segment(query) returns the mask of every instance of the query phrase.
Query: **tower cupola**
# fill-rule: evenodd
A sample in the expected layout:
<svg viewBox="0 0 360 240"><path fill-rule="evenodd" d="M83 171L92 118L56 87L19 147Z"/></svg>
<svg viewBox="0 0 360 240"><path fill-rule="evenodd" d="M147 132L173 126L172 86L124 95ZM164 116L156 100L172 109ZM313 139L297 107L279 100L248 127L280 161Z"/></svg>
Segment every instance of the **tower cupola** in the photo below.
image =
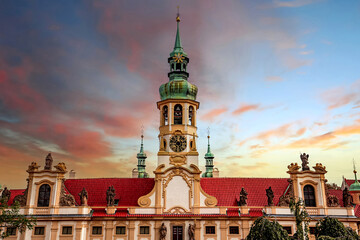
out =
<svg viewBox="0 0 360 240"><path fill-rule="evenodd" d="M211 151L210 146L210 134L208 134L208 147L206 155L205 153L206 166L205 164L206 169L205 173L203 173L202 177L213 177L214 164L213 163L214 155Z"/></svg>
<svg viewBox="0 0 360 240"><path fill-rule="evenodd" d="M170 66L170 71L168 74L169 82L161 85L159 90L160 94L161 100L172 99L183 99L196 100L196 97L198 89L195 85L188 82L189 73L187 71L187 66L189 62L189 59L183 48L181 43L179 26L180 22L180 17L178 13L176 20L177 24L177 29L174 47L173 51L170 53L170 57L168 58L168 62Z"/></svg>
<svg viewBox="0 0 360 240"><path fill-rule="evenodd" d="M138 163L137 168L138 166L138 178L148 178L149 176L147 172L146 174L146 166L145 161L147 157L147 156L143 149L143 135L141 135L141 145L139 153L137 155Z"/></svg>

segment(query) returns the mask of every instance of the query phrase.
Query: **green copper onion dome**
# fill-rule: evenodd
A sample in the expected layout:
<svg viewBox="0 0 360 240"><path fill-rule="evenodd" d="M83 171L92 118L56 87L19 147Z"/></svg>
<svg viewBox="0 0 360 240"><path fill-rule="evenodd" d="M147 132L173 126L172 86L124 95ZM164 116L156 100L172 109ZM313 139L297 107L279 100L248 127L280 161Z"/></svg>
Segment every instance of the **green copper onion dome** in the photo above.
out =
<svg viewBox="0 0 360 240"><path fill-rule="evenodd" d="M357 174L356 176L357 171L355 170L354 169L355 181L354 183L350 185L349 191L360 191L360 184L357 179Z"/></svg>
<svg viewBox="0 0 360 240"><path fill-rule="evenodd" d="M159 91L161 100L172 99L183 99L196 100L198 89L195 85L188 82L189 74L186 69L189 62L189 58L187 56L181 44L179 28L180 19L178 14L176 19L177 23L177 31L176 35L174 48L169 57L168 62L170 66L170 71L168 74L169 82L166 83L160 86Z"/></svg>

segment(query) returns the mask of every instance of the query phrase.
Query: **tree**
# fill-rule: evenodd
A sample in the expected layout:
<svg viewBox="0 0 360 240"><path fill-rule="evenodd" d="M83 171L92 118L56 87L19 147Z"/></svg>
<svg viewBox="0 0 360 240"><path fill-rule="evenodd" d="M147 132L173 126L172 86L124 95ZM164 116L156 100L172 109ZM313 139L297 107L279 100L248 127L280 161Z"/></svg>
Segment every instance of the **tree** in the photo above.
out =
<svg viewBox="0 0 360 240"><path fill-rule="evenodd" d="M288 234L278 222L270 221L263 217L259 217L261 218L256 219L254 223L252 225L249 233L247 237L246 236L246 240L289 240L289 238Z"/></svg>
<svg viewBox="0 0 360 240"><path fill-rule="evenodd" d="M310 218L306 210L304 203L302 199L299 199L297 202L295 199L291 199L289 205L290 211L294 214L296 223L296 232L293 237L293 239L300 240L309 239L309 224Z"/></svg>
<svg viewBox="0 0 360 240"><path fill-rule="evenodd" d="M27 217L19 213L19 203L15 202L12 206L8 206L7 202L8 198L1 198L0 201L0 238L5 238L9 236L9 234L7 230L6 229L10 227L18 229L21 233L25 231L27 229L32 229L36 224L36 219L32 217L30 218Z"/></svg>
<svg viewBox="0 0 360 240"><path fill-rule="evenodd" d="M340 240L359 240L360 238L354 230L349 227L346 227L337 219L329 217L324 217L326 218L320 219L316 225L315 235L316 239L321 240L333 239Z"/></svg>

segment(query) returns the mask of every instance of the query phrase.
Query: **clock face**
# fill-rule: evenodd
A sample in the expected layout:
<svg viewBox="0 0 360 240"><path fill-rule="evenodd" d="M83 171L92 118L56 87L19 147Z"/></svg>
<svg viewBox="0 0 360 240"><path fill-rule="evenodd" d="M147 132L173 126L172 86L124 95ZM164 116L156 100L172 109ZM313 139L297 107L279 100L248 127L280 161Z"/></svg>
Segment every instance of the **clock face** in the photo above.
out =
<svg viewBox="0 0 360 240"><path fill-rule="evenodd" d="M184 136L180 135L175 135L170 138L170 143L169 145L171 149L175 152L182 152L186 147L186 138Z"/></svg>
<svg viewBox="0 0 360 240"><path fill-rule="evenodd" d="M175 54L173 58L175 61L176 62L178 63L183 62L183 61L185 58L182 54L178 53L179 54Z"/></svg>

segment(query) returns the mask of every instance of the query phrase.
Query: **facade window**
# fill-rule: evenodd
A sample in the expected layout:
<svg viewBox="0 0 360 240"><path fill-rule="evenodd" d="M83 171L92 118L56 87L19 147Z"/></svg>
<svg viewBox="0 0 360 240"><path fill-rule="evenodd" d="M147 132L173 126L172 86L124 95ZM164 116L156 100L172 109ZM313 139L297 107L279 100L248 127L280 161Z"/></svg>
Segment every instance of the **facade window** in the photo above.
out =
<svg viewBox="0 0 360 240"><path fill-rule="evenodd" d="M100 226L93 226L92 229L92 234L95 235L101 235L102 233L102 227Z"/></svg>
<svg viewBox="0 0 360 240"><path fill-rule="evenodd" d="M168 125L168 108L169 107L165 106L163 108L163 120L162 125Z"/></svg>
<svg viewBox="0 0 360 240"><path fill-rule="evenodd" d="M304 192L305 206L310 207L316 207L315 194L314 187L310 185L306 185L304 188Z"/></svg>
<svg viewBox="0 0 360 240"><path fill-rule="evenodd" d="M311 235L315 235L316 231L316 227L309 227L309 231Z"/></svg>
<svg viewBox="0 0 360 240"><path fill-rule="evenodd" d="M71 235L72 233L72 226L63 226L62 229L62 234L65 235Z"/></svg>
<svg viewBox="0 0 360 240"><path fill-rule="evenodd" d="M16 236L16 227L7 227L6 232L9 236Z"/></svg>
<svg viewBox="0 0 360 240"><path fill-rule="evenodd" d="M35 227L34 231L34 235L44 235L45 231L45 227Z"/></svg>
<svg viewBox="0 0 360 240"><path fill-rule="evenodd" d="M174 110L174 124L182 124L182 106L180 104L176 104L178 105L175 105Z"/></svg>
<svg viewBox="0 0 360 240"><path fill-rule="evenodd" d="M239 227L237 226L230 226L229 229L229 234L239 234Z"/></svg>
<svg viewBox="0 0 360 240"><path fill-rule="evenodd" d="M289 234L287 235L292 235L292 230L291 226L284 226L283 229Z"/></svg>
<svg viewBox="0 0 360 240"><path fill-rule="evenodd" d="M117 226L116 229L116 234L119 235L125 235L126 233L126 227L124 226Z"/></svg>
<svg viewBox="0 0 360 240"><path fill-rule="evenodd" d="M38 202L37 206L40 207L48 207L49 205L50 200L51 188L48 184L42 184L39 189Z"/></svg>
<svg viewBox="0 0 360 240"><path fill-rule="evenodd" d="M206 232L205 230L206 234L215 234L215 226L206 226L206 230L205 228Z"/></svg>
<svg viewBox="0 0 360 240"><path fill-rule="evenodd" d="M149 226L140 226L140 234L149 234Z"/></svg>
<svg viewBox="0 0 360 240"><path fill-rule="evenodd" d="M193 126L194 124L193 119L194 109L191 105L189 108L189 119L188 124Z"/></svg>

